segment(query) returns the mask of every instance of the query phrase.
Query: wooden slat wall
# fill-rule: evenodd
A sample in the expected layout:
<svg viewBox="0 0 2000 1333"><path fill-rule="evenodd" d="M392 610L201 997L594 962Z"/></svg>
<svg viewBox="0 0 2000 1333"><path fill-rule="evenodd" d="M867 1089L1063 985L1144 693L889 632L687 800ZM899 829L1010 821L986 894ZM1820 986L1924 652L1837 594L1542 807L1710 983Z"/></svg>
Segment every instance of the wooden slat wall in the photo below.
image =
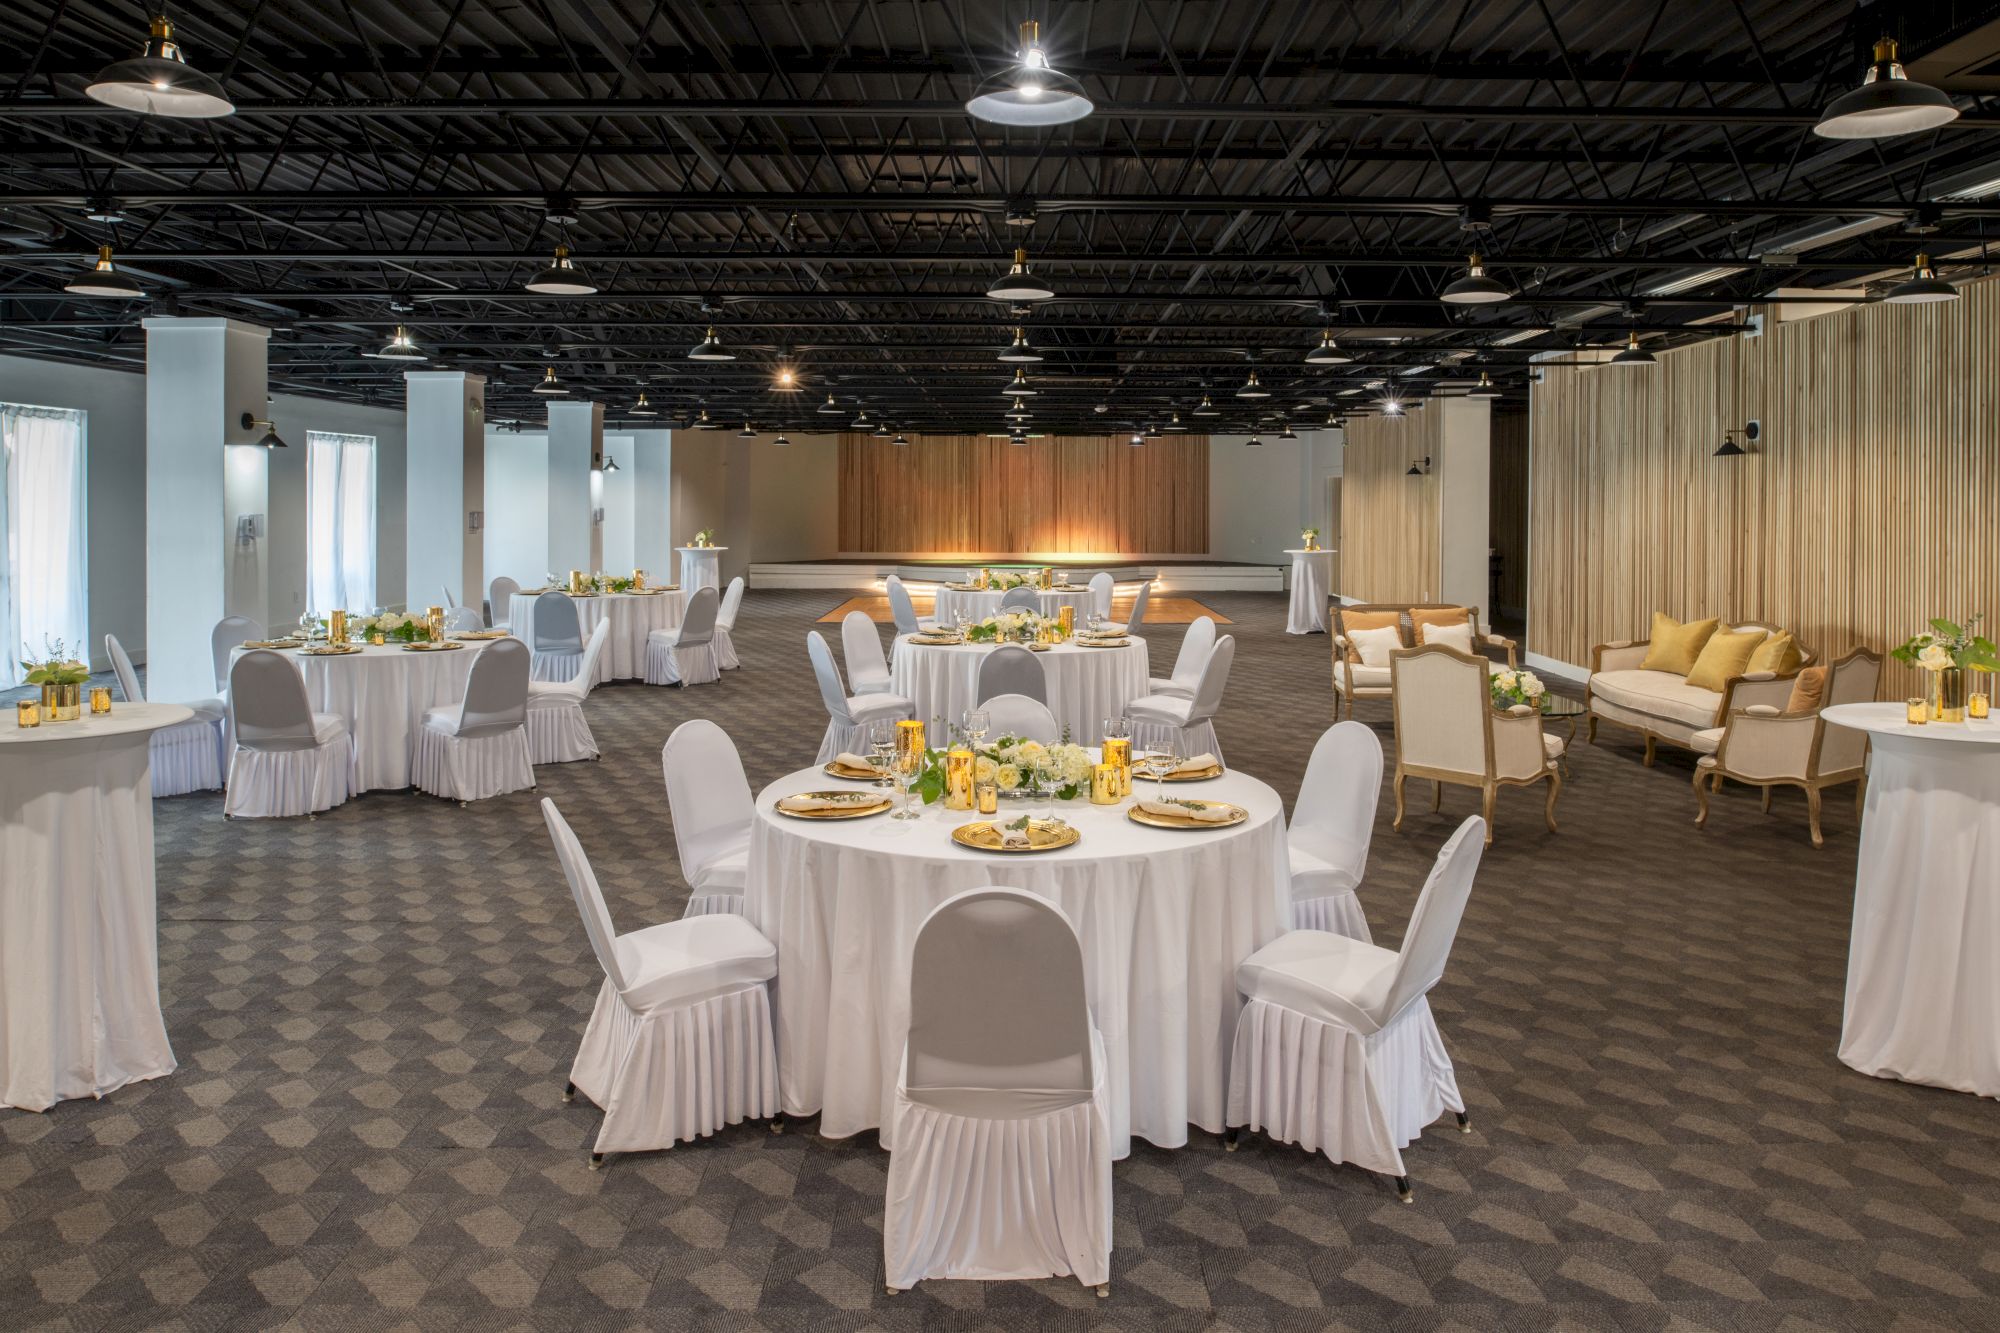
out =
<svg viewBox="0 0 2000 1333"><path fill-rule="evenodd" d="M1525 411L1501 412L1496 405L1491 420L1489 543L1501 559L1497 602L1492 609L1524 607L1527 589L1529 481L1528 417Z"/></svg>
<svg viewBox="0 0 2000 1333"><path fill-rule="evenodd" d="M1435 478L1406 476L1410 464L1424 457L1439 458L1437 412L1417 412L1403 419L1362 418L1350 421L1345 430L1339 593L1363 602L1412 602L1437 600L1439 584L1439 507Z"/></svg>
<svg viewBox="0 0 2000 1333"><path fill-rule="evenodd" d="M1209 548L1209 467L1207 438L1193 435L1130 448L1127 437L1064 437L1020 447L982 437L917 436L909 447L895 447L864 435L842 435L839 454L839 545L843 553L1014 556L1095 553L1135 555L1204 554Z"/></svg>
<svg viewBox="0 0 2000 1333"><path fill-rule="evenodd" d="M2000 380L1993 361L2000 344L2000 282L1966 285L1961 300L1942 306L1870 305L1773 327L1760 339L1733 338L1665 354L1654 370L1552 367L1531 397L1530 646L1536 652L1584 665L1592 643L1644 635L1652 612L1736 615L1786 625L1825 658L1862 644L1884 652L1939 614L1955 620L1981 610L1992 628L2000 615ZM1722 430L1759 419L1765 434L1745 459L1712 459ZM1884 676L1888 698L1916 691L1914 673L1891 662Z"/></svg>

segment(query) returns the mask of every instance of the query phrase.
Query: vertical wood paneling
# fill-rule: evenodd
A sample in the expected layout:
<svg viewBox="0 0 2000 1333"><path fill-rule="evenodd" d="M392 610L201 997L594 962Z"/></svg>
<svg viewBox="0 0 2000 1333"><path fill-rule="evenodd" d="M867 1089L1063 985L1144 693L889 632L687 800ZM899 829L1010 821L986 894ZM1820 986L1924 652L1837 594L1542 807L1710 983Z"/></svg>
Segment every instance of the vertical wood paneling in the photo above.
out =
<svg viewBox="0 0 2000 1333"><path fill-rule="evenodd" d="M1439 583L1439 509L1435 476L1409 477L1409 466L1425 457L1438 458L1439 413L1420 411L1402 419L1364 418L1351 420L1346 427L1342 471L1342 519L1339 593L1364 602L1429 602L1437 599Z"/></svg>

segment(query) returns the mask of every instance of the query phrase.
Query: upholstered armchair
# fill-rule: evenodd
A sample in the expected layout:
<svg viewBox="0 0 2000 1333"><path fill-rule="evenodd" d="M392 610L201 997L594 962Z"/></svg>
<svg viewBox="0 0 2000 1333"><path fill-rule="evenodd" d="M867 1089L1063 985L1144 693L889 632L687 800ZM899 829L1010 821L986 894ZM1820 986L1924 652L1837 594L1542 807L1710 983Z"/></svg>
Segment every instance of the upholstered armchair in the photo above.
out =
<svg viewBox="0 0 2000 1333"><path fill-rule="evenodd" d="M1517 668L1517 645L1512 639L1480 632L1478 607L1422 603L1334 605L1333 611L1333 685L1335 693L1335 719L1340 719L1343 701L1349 718L1353 718L1356 698L1389 698L1391 693L1390 668L1386 663L1365 662L1353 631L1392 627L1397 630L1396 647L1421 646L1417 621L1443 625L1461 622L1469 626L1471 650L1475 655L1489 649L1503 649L1508 669Z"/></svg>
<svg viewBox="0 0 2000 1333"><path fill-rule="evenodd" d="M1397 755L1393 786L1396 804L1394 826L1400 830L1405 810L1404 783L1409 776L1433 781L1433 810L1439 809L1445 783L1480 788L1487 846L1492 843L1496 797L1499 787L1547 782L1545 818L1549 831L1556 831L1554 812L1562 781L1557 767L1564 743L1543 733L1541 712L1524 706L1502 713L1491 705L1488 661L1440 644L1392 652L1390 672Z"/></svg>
<svg viewBox="0 0 2000 1333"><path fill-rule="evenodd" d="M1769 811L1773 786L1798 786L1805 791L1812 844L1818 849L1824 845L1821 829L1822 792L1829 787L1854 782L1857 814L1865 794L1867 734L1851 728L1829 727L1820 714L1825 706L1874 700L1878 690L1881 657L1859 647L1827 668L1827 681L1817 704L1787 710L1792 680L1783 680L1788 699L1774 702L1769 696L1744 705L1742 690L1724 725L1695 734L1692 747L1700 754L1693 780L1698 807L1696 827L1706 827L1711 791L1719 791L1725 778L1762 788L1762 810Z"/></svg>

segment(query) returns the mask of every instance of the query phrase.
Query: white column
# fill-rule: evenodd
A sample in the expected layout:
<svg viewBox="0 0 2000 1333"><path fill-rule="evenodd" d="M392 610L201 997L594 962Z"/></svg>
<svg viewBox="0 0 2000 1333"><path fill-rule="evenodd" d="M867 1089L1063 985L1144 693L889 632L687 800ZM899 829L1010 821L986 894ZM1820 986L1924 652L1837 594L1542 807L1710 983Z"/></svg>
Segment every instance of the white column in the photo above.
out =
<svg viewBox="0 0 2000 1333"><path fill-rule="evenodd" d="M648 576L667 583L675 577L675 535L672 522L672 431L663 429L632 431L633 458L620 460L622 466L632 471L633 541L633 564L648 571Z"/></svg>
<svg viewBox="0 0 2000 1333"><path fill-rule="evenodd" d="M601 483L598 488L604 518L599 530L600 549L597 558L598 567L607 571L625 575L638 564L634 536L634 501L637 470L635 463L636 444L630 433L606 434L603 445L605 463L616 463L616 470L601 469Z"/></svg>
<svg viewBox="0 0 2000 1333"><path fill-rule="evenodd" d="M593 545L591 463L600 451L603 431L602 404L580 401L562 401L549 404L547 452L548 458L548 567L561 578L573 569L591 570Z"/></svg>
<svg viewBox="0 0 2000 1333"><path fill-rule="evenodd" d="M238 547L238 519L268 520L268 459L253 443L263 432L241 426L242 415L268 419L267 329L224 318L147 318L146 569L129 573L146 581L148 694L163 701L201 698L216 692L209 635L225 614L243 614L261 621L266 614L264 535L250 536Z"/></svg>
<svg viewBox="0 0 2000 1333"><path fill-rule="evenodd" d="M482 535L472 529L472 513L484 511L484 376L462 371L406 371L406 565L405 608L415 610L437 603L446 587L464 604L479 607L484 593Z"/></svg>
<svg viewBox="0 0 2000 1333"><path fill-rule="evenodd" d="M1480 607L1485 624L1489 624L1490 488L1491 407L1489 400L1458 397L1433 399L1426 410L1440 413L1439 458L1433 462L1438 485L1440 548L1439 573L1441 602Z"/></svg>

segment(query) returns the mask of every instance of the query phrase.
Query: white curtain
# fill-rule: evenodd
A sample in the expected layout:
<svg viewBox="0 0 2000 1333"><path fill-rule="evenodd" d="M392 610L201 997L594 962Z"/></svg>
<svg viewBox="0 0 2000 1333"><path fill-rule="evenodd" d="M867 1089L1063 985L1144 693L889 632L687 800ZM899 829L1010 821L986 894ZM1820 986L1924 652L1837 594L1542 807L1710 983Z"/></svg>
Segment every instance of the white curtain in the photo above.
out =
<svg viewBox="0 0 2000 1333"><path fill-rule="evenodd" d="M0 538L4 539L5 562L0 568L0 688L18 685L23 678L22 656L40 658L55 642L63 643L66 655L89 661L86 572L84 472L84 414L77 410L0 404L0 442L4 442L5 467L0 470Z"/></svg>
<svg viewBox="0 0 2000 1333"><path fill-rule="evenodd" d="M321 616L334 609L367 612L375 607L375 437L309 430L308 435L308 609Z"/></svg>

